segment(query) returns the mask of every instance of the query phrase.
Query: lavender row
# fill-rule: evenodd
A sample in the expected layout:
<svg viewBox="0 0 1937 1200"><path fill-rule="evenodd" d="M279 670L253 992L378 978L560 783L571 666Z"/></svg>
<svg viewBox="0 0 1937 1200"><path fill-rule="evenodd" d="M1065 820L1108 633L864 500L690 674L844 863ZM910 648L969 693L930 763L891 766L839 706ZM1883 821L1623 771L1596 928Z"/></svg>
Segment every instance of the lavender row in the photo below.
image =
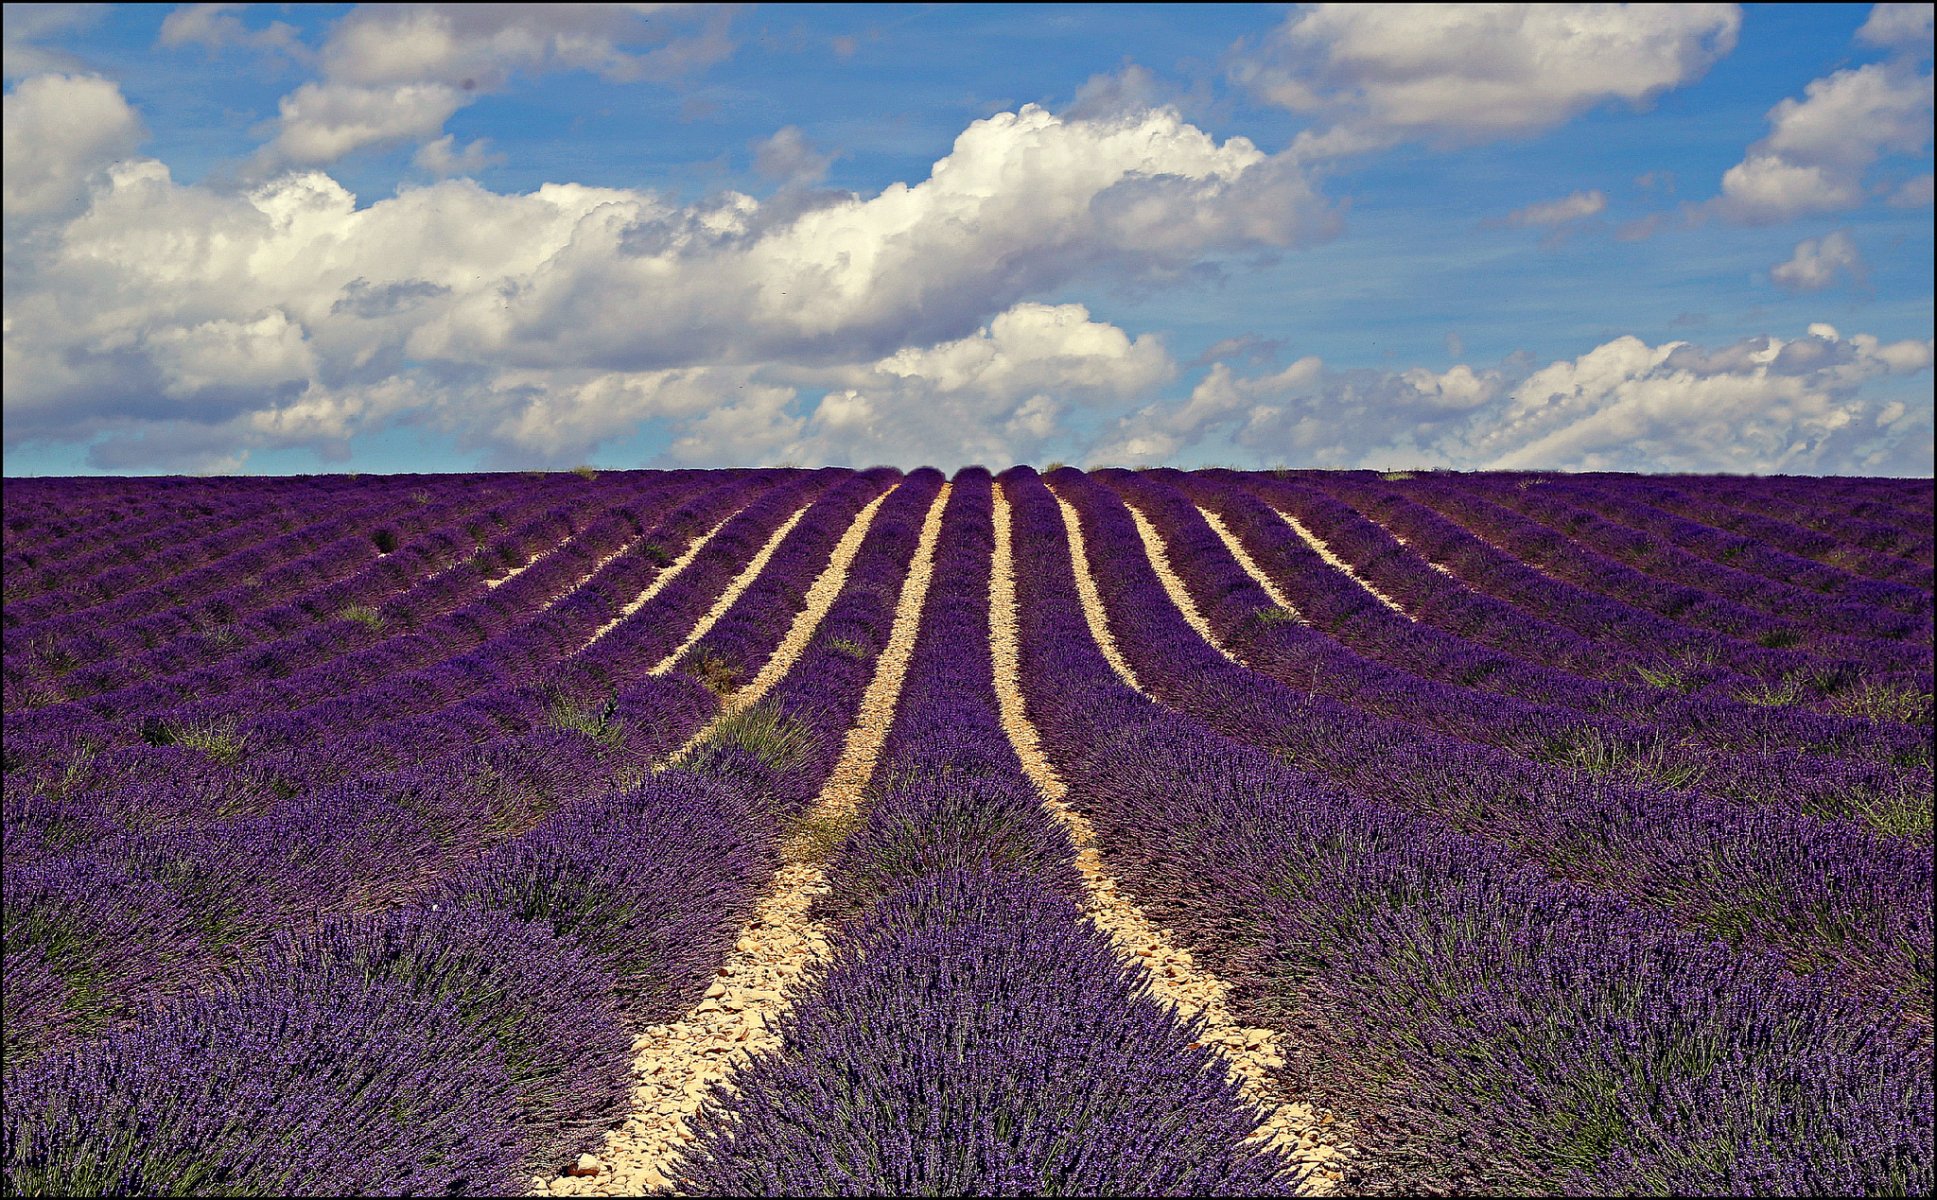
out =
<svg viewBox="0 0 1937 1200"><path fill-rule="evenodd" d="M1445 567L1462 586L1517 608L1530 619L1573 635L1576 653L1562 658L1541 655L1541 660L1618 682L1640 680L1665 691L1701 698L1725 697L1739 708L1750 701L1779 702L1807 694L1806 685L1814 683L1816 691L1858 692L1858 680L1832 672L1818 673L1805 667L1775 681L1734 670L1732 651L1714 641L1686 640L1670 632L1655 641L1648 632L1655 619L1552 580L1489 545L1430 508L1389 491L1374 492L1311 475L1305 479L1329 497L1344 502L1405 543L1408 553ZM1857 736L1852 753L1862 744L1884 749L1885 760L1911 766L1930 761L1927 740L1917 732L1859 720L1848 723ZM1900 690L1916 683L1879 678L1866 686ZM1782 708L1764 720L1785 720L1792 709ZM1270 495L1277 483L1256 482L1262 494ZM1838 702L1833 694L1822 702L1833 709Z"/></svg>
<svg viewBox="0 0 1937 1200"><path fill-rule="evenodd" d="M973 468L957 478L910 671L863 826L843 842L830 872L831 909L848 914L830 962L806 982L803 999L781 1019L781 1049L753 1061L713 1095L675 1185L700 1194L1253 1194L1283 1191L1292 1182L1281 1160L1241 1142L1260 1119L1210 1052L1195 1044L1199 1030L1157 1000L1070 898L1080 891L1070 846L1029 788L997 719L988 639L989 479Z"/></svg>
<svg viewBox="0 0 1937 1200"><path fill-rule="evenodd" d="M228 782L219 790L224 806L251 808L246 796L297 794L343 776L343 772L318 770L330 759L348 764L349 769L376 770L398 765L391 745L379 744L377 756L368 760L328 721L314 723L278 757L269 735L292 718L278 718L260 692L264 685L245 679L231 721L206 720L169 703L173 690L154 684L156 695L136 697L156 705L144 715L103 719L73 705L8 717L8 795L58 786L65 792L136 790L177 783L183 752L208 758ZM432 721L422 724L420 738L452 751L462 744L455 730ZM325 664L309 670L328 683L335 660L328 645L311 644ZM486 662L484 680L497 668ZM252 695L262 712L250 706ZM522 665L533 666L528 653ZM421 647L430 639L416 638Z"/></svg>
<svg viewBox="0 0 1937 1200"><path fill-rule="evenodd" d="M1545 476L1542 488L1616 522L1725 567L1775 581L1804 596L1871 609L1886 608L1921 619L1924 635L1928 635L1933 600L1927 589L1870 579L1806 558L1782 544L1769 544L1680 515L1655 504L1649 480L1626 477Z"/></svg>
<svg viewBox="0 0 1937 1200"><path fill-rule="evenodd" d="M1227 660L1189 628L1152 571L1129 513L1080 472L1064 469L1050 477L1081 517L1105 609L1133 667L1157 698L1227 735L1337 780L1357 794L1443 822L1571 879L1669 911L1690 927L1748 949L1780 951L1805 972L1834 969L1840 986L1858 990L1882 1006L1904 1005L1929 1020L1933 971L1932 864L1921 848L1856 828L1768 808L1751 809L1680 792L1559 770L1486 747L1388 720L1298 689ZM1253 611L1270 602L1233 564L1228 589Z"/></svg>
<svg viewBox="0 0 1937 1200"><path fill-rule="evenodd" d="M263 572L334 542L373 557L387 548L383 534L390 522L421 506L401 496L359 496L355 502L315 512L265 512L260 504L235 510L220 530L199 542L158 545L134 563L94 573L62 590L11 606L15 638L30 633L39 639L60 639L93 627L134 621L169 608L185 608L204 596L232 586L232 579Z"/></svg>
<svg viewBox="0 0 1937 1200"><path fill-rule="evenodd" d="M1541 695L1557 703L1572 691L1583 710L1616 712L1672 730L1677 738L1715 742L1722 749L1747 750L1774 744L1829 756L1900 765L1928 764L1926 739L1897 725L1915 723L1914 694L1877 684L1849 688L1821 702L1826 712L1797 707L1787 690L1743 683L1705 667L1670 663L1657 654L1613 647L1467 586L1446 570L1430 569L1419 546L1403 543L1390 530L1323 492L1274 478L1253 476L1231 478L1308 526L1336 553L1418 621L1570 677ZM1414 536L1422 536L1484 570L1494 562L1495 552L1428 509L1402 501L1387 512Z"/></svg>
<svg viewBox="0 0 1937 1200"><path fill-rule="evenodd" d="M152 569L158 555L195 565L209 558L208 545L236 544L227 536L240 519L268 517L299 522L309 514L333 507L337 497L347 493L362 502L398 504L406 493L397 487L350 489L339 481L333 486L317 481L293 481L224 494L205 488L203 499L185 509L178 504L157 504L151 495L148 515L129 511L137 502L126 496L103 496L90 503L63 499L36 507L32 502L36 482L44 493L57 485L52 481L19 481L9 489L28 492L26 505L9 504L16 514L5 565L10 581L9 605L20 604L7 626L114 598L117 573L144 562Z"/></svg>
<svg viewBox="0 0 1937 1200"><path fill-rule="evenodd" d="M780 545L771 559L727 613L682 655L678 666L724 691L736 690L756 677L776 647L774 630L785 628L806 603L808 589L859 512L897 479L892 468L874 468L857 474L824 496Z"/></svg>
<svg viewBox="0 0 1937 1200"><path fill-rule="evenodd" d="M1933 590L1932 569L1887 554L1839 541L1836 537L1808 528L1796 522L1733 506L1725 498L1709 496L1715 481L1686 480L1670 476L1664 479L1636 478L1628 486L1644 494L1649 502L1693 520L1748 537L1762 544L1775 545L1838 570L1874 580L1914 587L1927 593Z"/></svg>
<svg viewBox="0 0 1937 1200"><path fill-rule="evenodd" d="M854 663L846 652L811 652L783 686L784 698L751 721L730 722L696 760L697 772L673 772L633 796L573 806L459 873L443 886L461 910L516 915L581 948L610 980L606 1012L625 1014L635 1023L662 1017L695 999L735 933L800 793L814 794L865 681L866 671L843 671L828 658ZM540 1040L577 1085L551 1070L547 1105L523 1103L509 1111L542 1110L552 1161L614 1115L624 1094L624 1042L597 1028L598 1005L572 1002L587 993L567 956L564 1000L539 1013L503 1011L560 988L515 978L517 965L557 961L495 947L491 954L410 935L410 919L423 919L421 907L388 925L329 926L288 953L279 950L247 984L291 978L280 999L299 1009L318 980L376 973L370 963L416 982L430 968L464 981L479 1009L471 1023L515 1035L513 1049L527 1051ZM885 506L836 607L847 644L878 651L886 637L894 589L921 504L933 494L932 479L917 478ZM192 1143L198 1162L248 1157L282 1130L250 1130L237 1146L235 1122L187 1121L168 1131ZM24 1162L15 1152L18 1111L9 1106L9 1175L86 1163L96 1145L72 1123L38 1139L47 1149ZM368 1172L353 1155L318 1163L299 1156L301 1176L275 1180L260 1191L338 1192ZM356 1108L335 1116L314 1108L289 1124L306 1145L373 1144ZM534 1167L530 1147L502 1145L478 1167L492 1183L451 1181L465 1190L506 1190ZM54 1058L70 1096L84 1093L114 1049L85 1060L78 1087L67 1058ZM385 1170L420 1167L437 1156L407 1147ZM149 1149L148 1161L166 1170L173 1164L166 1141ZM567 1128L559 1120L567 1108L581 1115ZM207 1059L208 1042L198 1039L194 1051Z"/></svg>
<svg viewBox="0 0 1937 1200"><path fill-rule="evenodd" d="M1929 770L1841 762L1791 751L1762 751L1740 737L1688 744L1706 730L1653 725L1607 713L1607 695L1596 697L1597 684L1488 652L1395 614L1314 554L1256 499L1176 474L1103 472L1096 477L1135 503L1166 540L1172 565L1183 575L1219 637L1250 665L1289 685L1323 694L1386 720L1413 724L1542 762L1760 804L1777 804L1833 818L1860 817L1888 833L1928 837ZM1189 500L1163 484L1177 481L1224 514L1233 535L1253 546L1254 562L1293 591L1306 623L1288 620L1247 578ZM1479 672L1486 672L1485 691L1468 685Z"/></svg>
<svg viewBox="0 0 1937 1200"><path fill-rule="evenodd" d="M1653 914L1526 869L1491 845L1354 795L1134 694L1110 672L1080 617L1056 504L1026 468L1002 477L1017 523L1025 691L1047 749L1098 830L1110 867L1158 922L1171 926L1234 983L1251 1019L1277 1025L1304 1046L1296 1083L1356 1118L1368 1160L1398 1164L1395 1178L1347 1181L1403 1190L1680 1193L1893 1194L1932 1186L1930 1043L1895 1015L1873 1013L1796 979L1770 957L1722 951Z"/></svg>
<svg viewBox="0 0 1937 1200"><path fill-rule="evenodd" d="M137 735L149 741L216 740L235 747L251 741L255 753L296 746L402 715L432 716L436 709L495 684L504 671L555 660L576 647L596 628L597 612L580 613L576 627L564 626L552 603L574 587L600 554L639 541L640 533L624 513L597 519L582 537L481 598L409 632L415 613L394 602L379 611L384 622L408 631L355 648L355 655L329 655L296 669L286 660L244 663L242 672L217 668L137 693L139 723L118 715L99 735L125 744ZM738 484L727 484L673 509L654 531L666 540L695 537L745 496ZM30 737L55 726L64 735L72 723L70 705L15 717L9 730ZM608 564L608 572L647 579L664 567L665 553L649 551ZM170 703L176 688L208 699ZM438 607L434 598L414 594L410 599L425 608Z"/></svg>
<svg viewBox="0 0 1937 1200"><path fill-rule="evenodd" d="M1438 479L1420 477L1387 485L1438 511L1521 563L1521 570L1541 573L1572 598L1577 612L1594 605L1610 623L1613 637L1678 648L1685 653L1705 655L1770 683L1798 677L1811 692L1821 690L1810 673L1871 675L1894 671L1928 670L1928 662L1906 661L1894 647L1888 653L1846 637L1810 637L1795 625L1774 621L1690 589L1671 589L1551 531L1505 507Z"/></svg>
<svg viewBox="0 0 1937 1200"><path fill-rule="evenodd" d="M501 507L473 516L469 505L425 505L418 517L385 527L398 538L389 552L375 553L355 536L270 572L239 573L236 584L184 611L159 614L86 636L96 667L75 672L59 682L67 698L81 698L212 667L243 653L256 654L286 673L291 668L272 646L262 645L313 631L318 621L355 620L370 628L382 625L380 607L407 590L442 585L435 594L446 598L445 608L471 596L485 580L509 565L521 565L560 538L569 536L604 507L599 497L585 496L575 504L550 506L534 519L526 519L536 504ZM489 536L487 531L509 526L504 534ZM325 640L316 649L339 643Z"/></svg>
<svg viewBox="0 0 1937 1200"><path fill-rule="evenodd" d="M1717 489L1732 506L1748 511L1763 513L1834 537L1846 544L1930 567L1936 547L1927 518L1931 512L1929 484L1923 484L1921 512L1903 510L1907 495L1918 495L1916 481L1896 481L1888 493L1843 504L1825 503L1836 495L1819 482L1777 479L1762 481L1723 480ZM1862 489L1861 482L1838 480L1836 490L1854 494Z"/></svg>
<svg viewBox="0 0 1937 1200"><path fill-rule="evenodd" d="M1521 486L1507 477L1476 475L1459 479L1459 488L1515 511L1566 538L1569 544L1589 549L1656 582L1659 605L1677 607L1677 619L1689 620L1697 611L1712 613L1717 628L1750 626L1757 621L1749 610L1764 614L1771 630L1789 630L1804 647L1820 641L1832 651L1843 637L1875 656L1879 663L1902 657L1897 669L1929 669L1930 612L1912 613L1849 601L1830 601L1815 593L1722 566L1603 517L1545 486ZM1890 641L1914 643L1892 647Z"/></svg>

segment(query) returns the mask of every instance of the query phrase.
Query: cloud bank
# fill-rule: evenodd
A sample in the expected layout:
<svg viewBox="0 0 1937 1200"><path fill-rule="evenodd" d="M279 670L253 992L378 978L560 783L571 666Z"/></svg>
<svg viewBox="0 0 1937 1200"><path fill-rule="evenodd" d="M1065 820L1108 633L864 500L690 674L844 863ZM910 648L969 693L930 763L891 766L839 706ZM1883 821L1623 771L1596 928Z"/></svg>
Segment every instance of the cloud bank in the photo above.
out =
<svg viewBox="0 0 1937 1200"><path fill-rule="evenodd" d="M33 79L6 97L8 148L31 161L8 175L7 440L105 438L93 450L98 465L200 466L250 448L302 445L341 455L354 433L400 423L427 425L506 461L573 461L653 420L668 423L675 457L691 462L743 462L762 455L948 457L958 445L990 458L1021 457L1059 433L1071 408L1148 392L1175 371L1160 343L1092 320L1081 306L1040 304L1030 296L1088 278L1159 281L1198 272L1219 253L1295 245L1331 235L1338 219L1298 169L1237 137L1220 142L1167 109L1082 121L1030 106L972 123L924 179L867 196L788 189L767 204L734 191L688 205L646 191L551 184L527 194L498 194L464 178L409 189L365 206L323 171L287 172L240 193L177 183L163 163L127 153L140 128L112 84L84 76Z"/></svg>
<svg viewBox="0 0 1937 1200"><path fill-rule="evenodd" d="M1865 333L1844 337L1830 325L1814 324L1799 338L1758 337L1711 349L1680 341L1651 345L1630 335L1614 339L1578 357L1537 368L1523 356L1490 368L1333 371L1311 356L1275 374L1245 377L1217 363L1181 408L1150 407L1125 417L1097 450L1097 460L1129 465L1168 461L1219 435L1263 460L1338 467L1440 466L1462 469L1562 468L1583 470L1926 474L1932 470L1932 409L1928 381L1915 381L1931 369L1932 342L1908 340L1885 344Z"/></svg>

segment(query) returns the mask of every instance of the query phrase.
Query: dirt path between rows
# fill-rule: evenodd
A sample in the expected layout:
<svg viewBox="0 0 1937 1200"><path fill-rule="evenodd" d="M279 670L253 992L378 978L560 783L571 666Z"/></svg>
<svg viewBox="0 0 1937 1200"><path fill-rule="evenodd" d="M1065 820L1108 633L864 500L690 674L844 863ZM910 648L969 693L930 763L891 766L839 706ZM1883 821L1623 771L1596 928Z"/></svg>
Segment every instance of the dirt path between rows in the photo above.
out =
<svg viewBox="0 0 1937 1200"><path fill-rule="evenodd" d="M681 655L710 631L761 573L786 538L805 515L811 505L802 505L769 538L738 575L726 587L708 611L695 625L684 640L649 671L649 675L658 676L670 671Z"/></svg>
<svg viewBox="0 0 1937 1200"><path fill-rule="evenodd" d="M1299 621L1304 622L1304 617L1261 568L1217 514L1198 506L1198 511L1208 525L1224 544L1240 566L1266 593L1273 603Z"/></svg>
<svg viewBox="0 0 1937 1200"><path fill-rule="evenodd" d="M580 648L581 652L602 638L623 621L635 613L674 580L694 561L704 548L737 512L725 518L692 542L682 554L664 568L640 594L622 608L620 614L600 627ZM623 553L623 549L605 558L578 582L581 586L608 563Z"/></svg>
<svg viewBox="0 0 1937 1200"><path fill-rule="evenodd" d="M1177 1006L1183 1016L1201 1015L1206 1023L1203 1041L1225 1059L1246 1097L1270 1113L1252 1136L1279 1148L1296 1163L1310 1168L1303 1190L1310 1194L1330 1194L1337 1186L1350 1151L1333 1116L1283 1093L1272 1071L1284 1063L1275 1031L1238 1024L1228 1009L1229 984L1195 963L1189 951L1174 942L1168 930L1157 927L1103 866L1093 826L1066 800L1068 789L1042 749L1038 733L1028 717L1020 685L1020 651L1009 505L999 485L995 490L995 551L991 574L990 623L995 682L1002 724L1030 780L1077 849L1076 864L1086 887L1085 912L1113 940L1123 958L1144 970L1153 994ZM1080 590L1095 592L1079 538L1071 536L1071 553ZM1065 522L1074 529L1075 512L1064 504Z"/></svg>
<svg viewBox="0 0 1937 1200"><path fill-rule="evenodd" d="M1342 573L1385 606L1409 620L1414 619L1396 602L1363 577L1347 562L1332 551L1327 543L1315 535L1295 517L1274 508L1274 512L1326 563Z"/></svg>
<svg viewBox="0 0 1937 1200"><path fill-rule="evenodd" d="M535 1190L553 1195L633 1195L666 1189L675 1158L694 1137L690 1123L714 1083L726 1083L734 1068L779 1044L773 1026L791 1005L789 990L827 950L830 924L808 920L809 905L825 888L825 865L798 860L782 867L700 1005L677 1022L647 1028L635 1042L635 1112L585 1164L597 1173L534 1180ZM809 821L831 822L853 812L878 760L901 693L932 577L943 511L951 488L945 484L926 515L913 561L899 597L888 639L844 742L842 754L809 815ZM810 594L810 602L756 683L763 694L794 664L837 594L884 493L861 512Z"/></svg>

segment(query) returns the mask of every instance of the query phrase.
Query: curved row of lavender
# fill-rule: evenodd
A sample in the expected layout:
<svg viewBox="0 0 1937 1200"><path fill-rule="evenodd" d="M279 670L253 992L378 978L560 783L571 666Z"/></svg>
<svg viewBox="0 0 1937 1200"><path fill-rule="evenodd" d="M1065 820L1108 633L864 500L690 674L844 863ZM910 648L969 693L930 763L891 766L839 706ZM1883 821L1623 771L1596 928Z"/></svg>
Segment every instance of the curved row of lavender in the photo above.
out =
<svg viewBox="0 0 1937 1200"><path fill-rule="evenodd" d="M1062 471L1055 480L1083 519L1107 607L1136 663L1139 651L1169 655L1151 686L1157 696L1226 733L1396 808L1428 814L1571 878L1672 910L1691 927L1736 943L1784 953L1804 971L1835 966L1848 982L1930 1019L1932 869L1928 846L1882 836L1859 822L1790 813L1780 806L1753 807L1646 780L1623 780L1534 759L1568 725L1548 712L1394 672L1367 672L1356 656L1293 622L1257 620L1272 603L1182 497L1115 472L1094 476ZM1170 561L1207 613L1213 629L1253 668L1234 665L1189 630L1154 576L1129 513L1108 493L1104 480L1139 498L1168 545ZM1344 703L1325 694L1356 670L1360 691ZM1636 733L1602 729L1612 745L1640 743Z"/></svg>
<svg viewBox="0 0 1937 1200"><path fill-rule="evenodd" d="M1313 677L1307 657L1325 658L1334 668L1319 680L1326 693L1403 721L1432 717L1440 729L1549 762L1761 804L1782 804L1829 816L1867 816L1884 833L1914 832L1929 785L1929 769L1838 757L1839 748L1861 743L1870 730L1850 722L1742 703L1724 695L1689 698L1675 691L1601 679L1541 660L1578 661L1594 644L1492 598L1470 592L1444 572L1430 569L1384 531L1326 496L1277 486L1269 504L1229 481L1194 477L1177 483L1196 503L1218 516L1295 608L1310 636L1283 636L1248 651L1249 660L1301 685ZM1341 572L1328 569L1270 505L1299 520L1401 609L1397 613ZM1406 676L1455 689L1427 688L1421 706L1395 698L1385 681ZM1334 642L1360 656L1357 663L1339 659ZM1285 616L1267 610L1258 620L1283 622ZM1433 704L1439 694L1451 697L1451 706ZM1538 720L1531 729L1515 716Z"/></svg>
<svg viewBox="0 0 1937 1200"><path fill-rule="evenodd" d="M1004 475L1017 518L1026 692L1052 755L1100 832L1110 865L1145 906L1233 980L1252 1020L1274 1025L1302 1046L1296 1081L1356 1117L1369 1158L1394 1172L1384 1186L1563 1192L1893 1194L1932 1186L1929 1026L1797 976L1777 957L1694 934L1658 910L1558 876L1508 843L1473 837L1423 805L1409 812L1312 770L1212 728L1228 714L1299 737L1327 706L1226 661L1186 627L1151 575L1127 518L1084 525L1114 631L1142 680L1175 708L1141 698L1114 675L1089 636L1066 564L1068 549L1055 501L1026 468ZM1097 518L1110 511L1097 484L1061 471L1055 485Z"/></svg>
<svg viewBox="0 0 1937 1200"><path fill-rule="evenodd" d="M649 772L766 661L832 543L894 473L785 471L280 481L66 481L9 486L5 530L7 1179L11 1191L500 1191L594 1143L623 1104L630 1027L683 1010L698 994L839 750L939 476L916 472L890 497L817 641L779 689L679 773ZM1150 706L1102 675L1024 676L1034 705L1122 694L1049 740L1137 893L1220 954L1268 1021L1306 1030L1314 1085L1365 1119L1373 1151L1404 1168L1409 1147L1495 1187L1929 1190L1928 871L1929 804L1928 484L1535 477L1231 476L1105 477L1161 524L1197 601L1251 670L1217 657L1170 610L1119 511L1104 580L1131 653L1167 704L1153 761L1122 753ZM1052 949L1086 965L1049 985L1111 996L1104 961L1065 935L1055 853L1021 840L1039 883L987 894L987 869L917 872L926 890L873 908L876 964L809 1000L826 1037L939 972L978 969L1025 997L1048 977L1019 964ZM870 900L930 827L966 830L933 846L1005 847L1028 790L926 786L881 791L873 821L841 893ZM668 675L649 676L745 562L802 504L809 508L758 581ZM1222 516L1312 625L1285 623L1173 489ZM1419 622L1393 613L1312 555L1272 508L1304 521ZM1021 560L1048 578L1063 636L1082 641L1052 507L1053 535ZM949 707L926 702L928 757L971 762L986 738L951 739ZM1048 933L936 942L939 912ZM717 525L693 566L629 618L625 603ZM1037 1081L1098 1072L1099 1059L1037 1058ZM1150 1046L1101 1073L1134 1079L1170 1042ZM1139 1138L1128 1127L1100 1141L1126 1163ZM1754 1126L1736 1090L1782 1112ZM1303 774L1240 743L1302 755ZM1497 545L1540 548L1534 571ZM1213 1096L1199 1129L1233 1117Z"/></svg>
<svg viewBox="0 0 1937 1200"><path fill-rule="evenodd" d="M999 721L989 637L989 572L993 547L991 479L973 467L958 475L943 517L940 548L909 669L863 818L836 851L819 911L841 919L831 960L803 981L800 1001L780 1020L781 1048L748 1064L711 1098L675 1184L692 1194L949 1195L1259 1194L1286 1191L1296 1182L1283 1161L1243 1140L1261 1120L1191 1023L1160 1002L1079 908L1073 847L1024 775Z"/></svg>
<svg viewBox="0 0 1937 1200"><path fill-rule="evenodd" d="M705 987L769 873L788 815L816 792L866 678L827 665L784 694L770 715L792 738L777 744L746 723L730 727L683 769L615 790L614 779L645 765L608 729L547 729L548 743L496 747L500 771L589 767L558 782L556 811L483 855L442 856L442 871L398 871L428 840L386 808L399 788L449 819L447 782L426 773L365 777L332 790L344 803L325 815L404 844L337 831L331 857L416 883L390 904L332 903L286 873L270 882L315 912L282 911L280 928L198 983L195 996L139 1010L129 1029L41 1055L9 1077L7 1129L8 1185L28 1191L462 1192L508 1190L595 1142L621 1112L631 1055L625 1030L684 1011ZM896 572L905 566L929 473L863 545L876 577L856 575L836 611L851 642L884 639ZM838 473L840 500L817 508L796 530L827 541L893 476ZM18 897L8 881L8 975L53 911ZM316 1035L332 1007L369 1015L369 1051ZM688 628L713 597L692 596L686 605L647 605L637 619ZM54 867L100 849L44 840L39 866ZM605 660L613 681L652 665L637 656ZM794 612L769 601L770 652ZM72 922L48 941L69 944L92 930ZM236 1120L263 1097L277 1098L251 1123ZM331 840L329 832L297 826L294 836ZM61 979L98 978L92 964Z"/></svg>

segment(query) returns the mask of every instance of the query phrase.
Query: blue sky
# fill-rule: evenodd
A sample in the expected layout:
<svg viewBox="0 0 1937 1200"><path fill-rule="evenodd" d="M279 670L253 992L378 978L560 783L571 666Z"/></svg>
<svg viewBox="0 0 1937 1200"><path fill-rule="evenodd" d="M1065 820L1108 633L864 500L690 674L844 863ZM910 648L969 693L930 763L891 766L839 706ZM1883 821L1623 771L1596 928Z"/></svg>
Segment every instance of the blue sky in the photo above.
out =
<svg viewBox="0 0 1937 1200"><path fill-rule="evenodd" d="M1516 467L1929 474L1932 468L1931 30L1929 5L1351 7L1307 6L109 6L7 5L5 473L311 471L824 462Z"/></svg>

